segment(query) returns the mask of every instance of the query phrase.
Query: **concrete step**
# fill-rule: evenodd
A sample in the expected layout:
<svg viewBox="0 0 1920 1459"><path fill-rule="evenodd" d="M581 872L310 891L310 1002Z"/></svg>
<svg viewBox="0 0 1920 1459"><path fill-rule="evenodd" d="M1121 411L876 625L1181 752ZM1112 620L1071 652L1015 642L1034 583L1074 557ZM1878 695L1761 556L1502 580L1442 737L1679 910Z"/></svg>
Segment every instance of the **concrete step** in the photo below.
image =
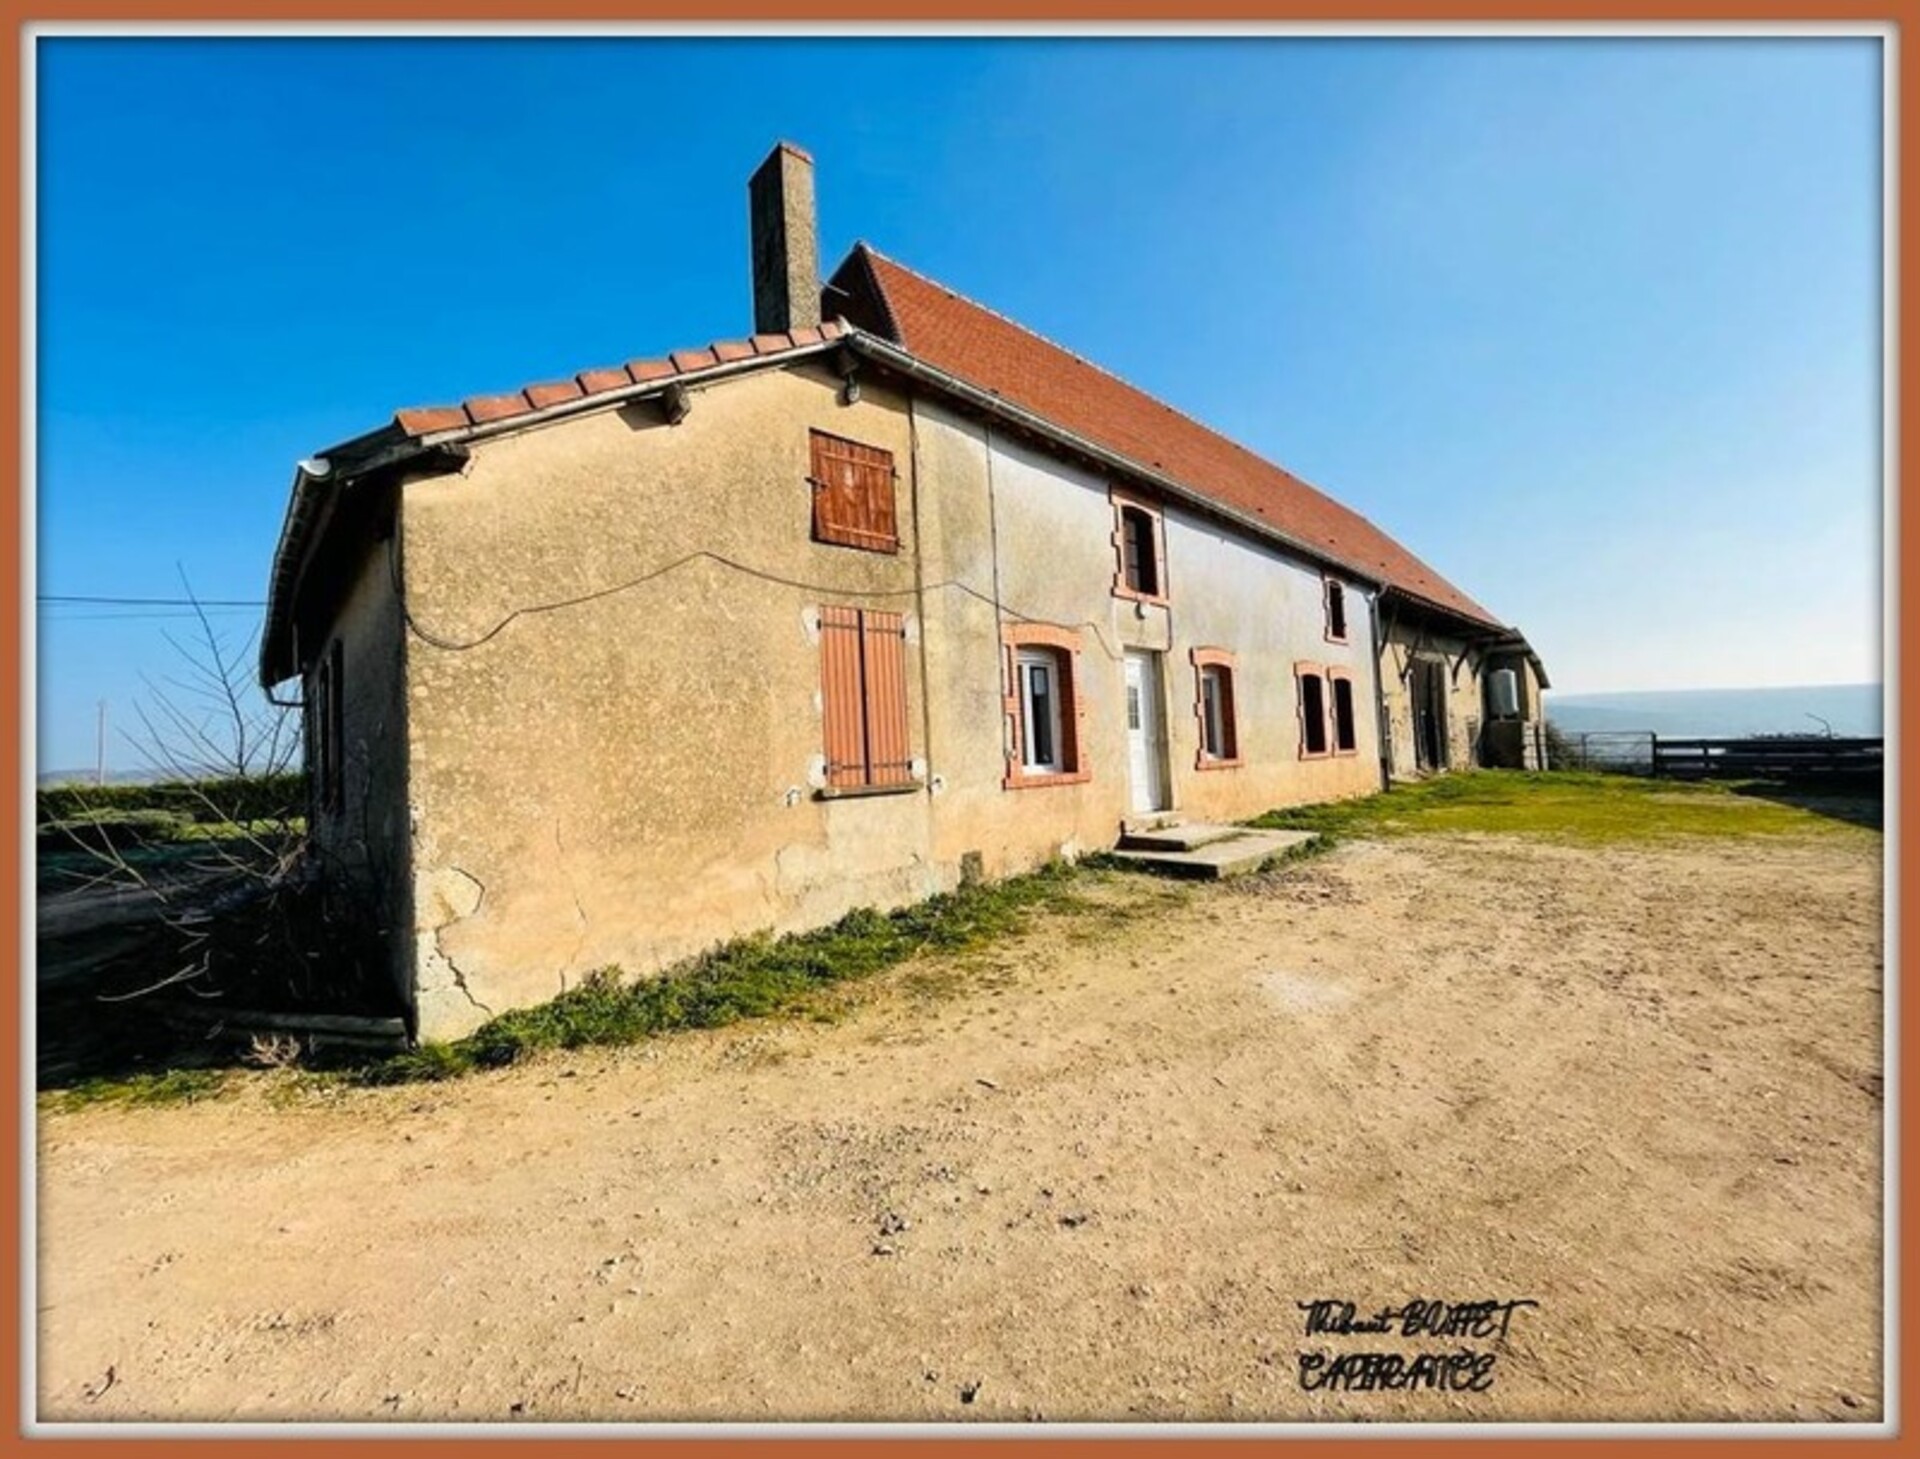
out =
<svg viewBox="0 0 1920 1459"><path fill-rule="evenodd" d="M1229 824L1189 823L1176 822L1160 827L1136 829L1128 827L1119 842L1120 849L1145 851L1191 851L1211 843L1246 834L1246 828Z"/></svg>
<svg viewBox="0 0 1920 1459"><path fill-rule="evenodd" d="M1129 814L1121 820L1122 834L1132 834L1161 830L1182 824L1184 817L1177 810Z"/></svg>
<svg viewBox="0 0 1920 1459"><path fill-rule="evenodd" d="M1166 874L1208 879L1219 879L1254 871L1272 858L1318 840L1316 833L1301 831L1250 831L1230 827L1236 834L1208 841L1189 850L1150 850L1120 849L1112 853L1117 860L1144 869Z"/></svg>

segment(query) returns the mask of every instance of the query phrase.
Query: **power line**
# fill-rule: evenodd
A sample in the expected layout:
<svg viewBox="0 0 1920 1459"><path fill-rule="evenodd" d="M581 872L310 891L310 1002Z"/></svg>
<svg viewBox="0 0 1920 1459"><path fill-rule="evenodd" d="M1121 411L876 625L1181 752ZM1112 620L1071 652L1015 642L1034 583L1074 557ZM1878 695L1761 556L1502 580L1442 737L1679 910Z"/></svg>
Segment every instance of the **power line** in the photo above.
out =
<svg viewBox="0 0 1920 1459"><path fill-rule="evenodd" d="M187 598L125 597L90 595L58 595L44 594L38 596L37 602L51 604L104 604L130 606L261 608L266 607L265 600L224 600Z"/></svg>

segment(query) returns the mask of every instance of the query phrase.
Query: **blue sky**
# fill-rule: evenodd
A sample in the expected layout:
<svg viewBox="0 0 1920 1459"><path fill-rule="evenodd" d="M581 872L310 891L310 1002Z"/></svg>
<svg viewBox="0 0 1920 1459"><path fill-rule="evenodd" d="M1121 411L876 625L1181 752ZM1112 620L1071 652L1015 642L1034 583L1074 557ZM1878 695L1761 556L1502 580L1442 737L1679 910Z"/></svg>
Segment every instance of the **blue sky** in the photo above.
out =
<svg viewBox="0 0 1920 1459"><path fill-rule="evenodd" d="M750 330L744 179L778 136L809 147L817 163L824 266L859 238L1026 323L1277 460L1368 515L1532 639L1566 692L1863 681L1879 670L1880 56L1872 40L631 40L48 40L38 50L38 563L41 594L176 596L183 569L203 598L261 599L294 461L379 424L399 405L437 403ZM97 701L130 730L143 679L174 672L176 621L64 606L40 617L40 764L91 764ZM250 623L243 609L218 620L237 640ZM139 763L116 731L109 761Z"/></svg>

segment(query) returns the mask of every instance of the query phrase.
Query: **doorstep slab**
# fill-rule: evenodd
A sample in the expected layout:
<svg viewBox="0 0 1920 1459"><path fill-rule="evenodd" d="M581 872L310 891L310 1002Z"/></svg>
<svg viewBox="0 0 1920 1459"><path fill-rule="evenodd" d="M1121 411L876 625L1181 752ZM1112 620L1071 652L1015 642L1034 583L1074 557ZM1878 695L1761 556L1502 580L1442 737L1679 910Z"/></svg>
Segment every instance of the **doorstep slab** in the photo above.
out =
<svg viewBox="0 0 1920 1459"><path fill-rule="evenodd" d="M1117 860L1147 870L1202 879L1220 879L1256 870L1272 858L1318 841L1317 833L1302 831L1238 831L1232 835L1211 841L1188 850L1149 850L1119 849L1111 853Z"/></svg>
<svg viewBox="0 0 1920 1459"><path fill-rule="evenodd" d="M1172 825L1135 830L1130 828L1120 837L1119 847L1124 850L1162 852L1188 852L1209 844L1250 834L1246 828L1231 824L1177 823Z"/></svg>

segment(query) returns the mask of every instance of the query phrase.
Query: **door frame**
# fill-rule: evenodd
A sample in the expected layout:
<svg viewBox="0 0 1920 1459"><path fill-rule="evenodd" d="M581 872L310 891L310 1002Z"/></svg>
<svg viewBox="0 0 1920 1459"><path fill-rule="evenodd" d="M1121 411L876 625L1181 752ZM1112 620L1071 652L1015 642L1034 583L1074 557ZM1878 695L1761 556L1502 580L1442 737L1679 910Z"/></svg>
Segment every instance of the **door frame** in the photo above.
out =
<svg viewBox="0 0 1920 1459"><path fill-rule="evenodd" d="M1150 726L1143 717L1142 730L1137 732L1126 722L1128 781L1128 814L1135 815L1164 814L1173 808L1174 797L1169 748L1167 692L1163 653L1158 650L1130 647L1123 651L1122 677L1123 697L1122 708L1125 721L1133 664L1141 664L1141 696L1144 714L1151 714ZM1147 796L1160 804L1146 809L1138 805L1140 786L1136 783L1134 759L1134 734L1146 734L1149 776L1157 782L1158 796Z"/></svg>

